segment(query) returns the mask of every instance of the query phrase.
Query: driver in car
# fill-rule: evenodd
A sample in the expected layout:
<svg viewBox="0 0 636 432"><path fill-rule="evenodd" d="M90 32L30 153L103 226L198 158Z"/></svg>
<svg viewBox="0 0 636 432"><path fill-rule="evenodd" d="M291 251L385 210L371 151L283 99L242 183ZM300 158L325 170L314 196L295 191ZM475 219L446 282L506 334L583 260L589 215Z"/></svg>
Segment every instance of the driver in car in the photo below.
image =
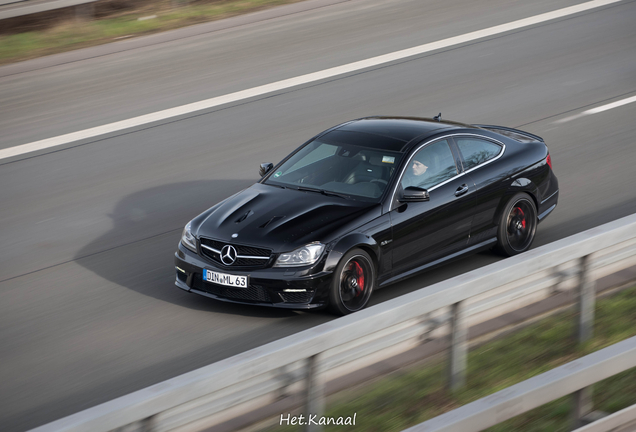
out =
<svg viewBox="0 0 636 432"><path fill-rule="evenodd" d="M417 157L412 160L412 161L403 178L401 184L403 188L414 186L420 187L431 177L428 173L427 175L428 167L423 161L417 159Z"/></svg>

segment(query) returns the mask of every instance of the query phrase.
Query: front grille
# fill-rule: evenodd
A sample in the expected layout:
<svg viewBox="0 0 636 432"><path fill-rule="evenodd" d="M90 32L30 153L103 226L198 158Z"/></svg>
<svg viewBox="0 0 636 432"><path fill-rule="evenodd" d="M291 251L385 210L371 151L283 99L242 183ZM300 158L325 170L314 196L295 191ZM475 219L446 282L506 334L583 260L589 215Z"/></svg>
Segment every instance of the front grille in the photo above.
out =
<svg viewBox="0 0 636 432"><path fill-rule="evenodd" d="M308 303L311 301L313 294L312 292L283 292L279 293L285 303Z"/></svg>
<svg viewBox="0 0 636 432"><path fill-rule="evenodd" d="M232 267L241 267L262 268L267 266L272 253L272 251L268 249L259 248L248 246L232 244L233 247L236 248L237 254L239 256L233 264L229 266L222 263L220 256L220 252L227 243L207 238L201 238L201 254L205 257L225 268ZM267 258L268 259L248 258L240 258L240 256L261 257ZM206 246L215 250L218 252L202 247Z"/></svg>
<svg viewBox="0 0 636 432"><path fill-rule="evenodd" d="M193 281L193 288L197 290L206 292L223 298L246 301L272 303L271 298L267 290L260 286L251 284L246 288L232 288L202 281L202 274L195 274Z"/></svg>
<svg viewBox="0 0 636 432"><path fill-rule="evenodd" d="M241 255L251 256L268 257L271 255L271 250L252 247L247 246L235 245L240 256Z"/></svg>
<svg viewBox="0 0 636 432"><path fill-rule="evenodd" d="M226 243L210 239L204 238L200 238L202 246L204 244L220 251Z"/></svg>

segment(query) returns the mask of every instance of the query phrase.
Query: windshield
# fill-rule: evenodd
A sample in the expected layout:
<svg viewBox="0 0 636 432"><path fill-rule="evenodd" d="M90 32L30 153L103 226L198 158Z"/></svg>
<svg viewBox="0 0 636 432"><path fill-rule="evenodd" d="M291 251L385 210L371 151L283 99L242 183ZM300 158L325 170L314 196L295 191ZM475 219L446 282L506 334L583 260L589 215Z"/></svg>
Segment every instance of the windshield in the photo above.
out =
<svg viewBox="0 0 636 432"><path fill-rule="evenodd" d="M345 144L330 144L315 140L307 145L295 154L281 166L266 180L265 184L304 189L314 189L321 192L343 195L350 197L376 200L380 198L394 174L401 158L402 154L397 152L386 151Z"/></svg>

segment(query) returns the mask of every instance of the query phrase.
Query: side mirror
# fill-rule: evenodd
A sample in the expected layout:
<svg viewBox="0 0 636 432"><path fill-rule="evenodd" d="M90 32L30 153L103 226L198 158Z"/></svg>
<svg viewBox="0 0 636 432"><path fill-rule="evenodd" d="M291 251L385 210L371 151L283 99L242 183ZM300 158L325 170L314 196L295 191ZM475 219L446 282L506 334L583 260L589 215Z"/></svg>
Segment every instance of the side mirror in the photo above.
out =
<svg viewBox="0 0 636 432"><path fill-rule="evenodd" d="M398 198L398 202L418 202L429 201L429 192L425 189L414 186L410 186L402 190Z"/></svg>
<svg viewBox="0 0 636 432"><path fill-rule="evenodd" d="M274 166L273 163L261 163L259 169L259 173L261 177L262 177L268 173Z"/></svg>

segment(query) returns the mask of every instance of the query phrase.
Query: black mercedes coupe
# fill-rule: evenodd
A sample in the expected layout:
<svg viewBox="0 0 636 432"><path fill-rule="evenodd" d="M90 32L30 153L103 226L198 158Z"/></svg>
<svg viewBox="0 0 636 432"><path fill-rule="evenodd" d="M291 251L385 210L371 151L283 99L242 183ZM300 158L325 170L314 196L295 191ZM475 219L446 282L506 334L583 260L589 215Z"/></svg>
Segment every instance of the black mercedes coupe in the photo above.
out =
<svg viewBox="0 0 636 432"><path fill-rule="evenodd" d="M308 309L327 306L336 314L347 314L365 308L374 290L466 254L492 248L509 257L528 250L533 242L538 224L556 208L559 192L548 149L542 138L523 131L499 126L473 125L444 121L439 116L432 119L384 117L370 117L343 123L316 136L297 149L277 165L266 163L260 165L261 179L252 186L224 200L193 219L185 227L175 257L177 288L222 301L297 309Z"/></svg>

